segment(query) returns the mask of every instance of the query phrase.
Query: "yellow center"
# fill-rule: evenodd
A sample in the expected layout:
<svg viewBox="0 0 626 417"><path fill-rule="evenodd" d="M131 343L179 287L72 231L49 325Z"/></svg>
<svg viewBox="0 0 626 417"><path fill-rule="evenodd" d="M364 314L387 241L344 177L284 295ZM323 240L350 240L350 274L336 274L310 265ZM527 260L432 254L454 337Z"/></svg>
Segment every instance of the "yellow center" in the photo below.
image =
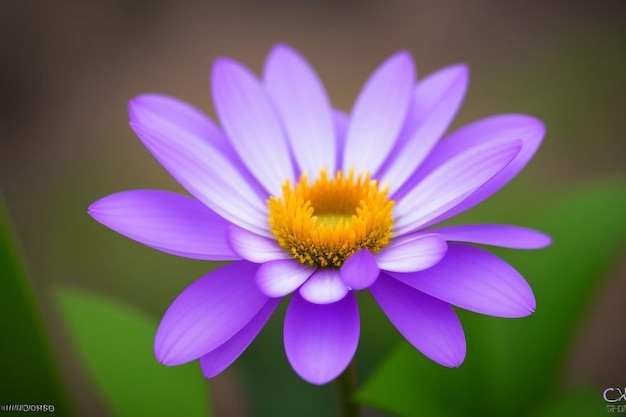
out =
<svg viewBox="0 0 626 417"><path fill-rule="evenodd" d="M301 262L316 267L331 267L338 268L356 251L366 248L373 253L377 253L388 244L391 235L393 223L392 212L394 202L387 197L387 188L379 189L377 181L371 180L369 174L355 176L352 169L347 176L341 170L329 178L326 171L322 170L317 180L310 185L304 173L294 188L287 179L282 188L282 198L272 196L268 199L269 215L269 223L279 245Z"/></svg>

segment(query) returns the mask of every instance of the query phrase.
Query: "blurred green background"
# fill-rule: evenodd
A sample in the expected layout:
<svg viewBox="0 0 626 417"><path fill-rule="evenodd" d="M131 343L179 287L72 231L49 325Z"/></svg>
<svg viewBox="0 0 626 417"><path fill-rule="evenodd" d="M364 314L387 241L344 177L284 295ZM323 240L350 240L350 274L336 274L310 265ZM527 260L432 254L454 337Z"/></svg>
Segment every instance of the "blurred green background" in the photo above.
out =
<svg viewBox="0 0 626 417"><path fill-rule="evenodd" d="M242 358L220 376L206 383L196 363L179 368L162 368L152 361L152 331L177 293L215 265L161 254L111 232L87 217L86 206L100 197L125 189L152 188L182 191L134 137L127 123L126 102L144 91L178 96L214 115L207 83L213 58L231 56L259 72L270 46L282 40L302 52L318 70L335 106L348 111L363 82L380 61L400 48L412 51L420 77L450 63L467 62L472 70L469 92L453 127L496 113L528 113L545 121L549 132L535 159L507 188L457 221L505 222L541 228L555 237L555 247L539 252L496 251L526 275L537 294L538 313L525 320L500 320L462 313L468 341L468 360L455 372L434 366L405 344L368 295L361 295L362 334L357 361L364 415L575 415L604 415L607 411L600 395L605 387L625 387L626 373L624 318L626 314L625 206L626 8L623 1L536 1L518 2L445 0L436 2L367 0L182 2L104 0L85 2L57 1L4 1L0 6L0 138L0 184L6 212L2 217L0 309L1 329L0 404L57 404L56 415L202 415L211 407L215 416L333 416L336 411L333 383L319 388L301 381L288 366L282 347L282 307Z"/></svg>

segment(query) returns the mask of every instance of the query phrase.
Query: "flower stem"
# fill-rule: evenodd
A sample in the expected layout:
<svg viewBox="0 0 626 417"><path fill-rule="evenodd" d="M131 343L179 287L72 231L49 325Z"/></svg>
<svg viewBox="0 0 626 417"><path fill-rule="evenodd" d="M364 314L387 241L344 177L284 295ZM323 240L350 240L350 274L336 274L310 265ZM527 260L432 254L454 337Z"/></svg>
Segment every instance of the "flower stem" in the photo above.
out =
<svg viewBox="0 0 626 417"><path fill-rule="evenodd" d="M356 370L354 362L353 360L340 376L336 380L339 399L340 411L340 415L343 417L359 417L359 411L358 406L352 398L356 387Z"/></svg>

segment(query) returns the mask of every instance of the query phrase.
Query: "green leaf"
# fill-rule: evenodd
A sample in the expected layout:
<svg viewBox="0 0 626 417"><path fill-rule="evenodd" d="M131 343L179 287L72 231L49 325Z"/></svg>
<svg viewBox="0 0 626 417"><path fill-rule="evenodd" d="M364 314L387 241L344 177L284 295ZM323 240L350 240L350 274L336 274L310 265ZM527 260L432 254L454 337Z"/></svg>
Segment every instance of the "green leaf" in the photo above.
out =
<svg viewBox="0 0 626 417"><path fill-rule="evenodd" d="M464 365L457 370L440 367L430 362L409 346L403 345L393 353L364 385L357 396L361 402L404 416L442 415L525 416L556 392L569 346L585 312L603 279L609 271L623 246L626 233L626 187L621 184L602 184L576 190L538 214L529 213L525 224L552 235L555 243L549 248L533 252L493 250L511 263L529 280L537 299L537 312L528 318L517 320L495 318L459 311L467 335L468 354Z"/></svg>
<svg viewBox="0 0 626 417"><path fill-rule="evenodd" d="M601 390L579 389L575 390L571 390L565 393L557 395L551 398L532 415L532 417L578 417L599 416L607 414L611 409L611 405L603 400ZM613 406L618 407L618 403Z"/></svg>
<svg viewBox="0 0 626 417"><path fill-rule="evenodd" d="M399 416L425 416L448 417L482 415L480 398L472 397L475 390L473 384L480 380L473 364L473 358L469 357L461 368L451 369L443 367L427 359L406 342L402 342L389 356L379 368L366 382L356 394L356 401Z"/></svg>
<svg viewBox="0 0 626 417"><path fill-rule="evenodd" d="M176 367L166 367L159 364L153 356L153 339L158 324L155 320L130 307L104 297L73 289L62 287L55 292L55 298L71 338L83 363L115 415L120 417L146 415L157 417L177 415L194 416L209 416L208 388L197 363Z"/></svg>
<svg viewBox="0 0 626 417"><path fill-rule="evenodd" d="M0 404L41 404L54 405L56 413L63 415L73 415L62 389L44 330L31 291L30 286L20 265L17 247L10 230L8 217L4 209L4 203L0 195L0 333L3 339L0 349Z"/></svg>
<svg viewBox="0 0 626 417"><path fill-rule="evenodd" d="M524 416L524 406L539 402L558 385L570 345L574 340L578 328L600 285L608 275L623 250L626 236L626 187L620 184L601 184L576 190L542 215L536 217L528 224L551 235L555 243L551 247L528 254L517 251L507 252L506 257L528 280L535 293L537 301L537 311L530 317L516 321L515 326L509 326L506 320L489 320L488 342L492 347L490 364L492 372L490 379L494 398L499 401L492 404L499 407L499 413L515 405Z"/></svg>

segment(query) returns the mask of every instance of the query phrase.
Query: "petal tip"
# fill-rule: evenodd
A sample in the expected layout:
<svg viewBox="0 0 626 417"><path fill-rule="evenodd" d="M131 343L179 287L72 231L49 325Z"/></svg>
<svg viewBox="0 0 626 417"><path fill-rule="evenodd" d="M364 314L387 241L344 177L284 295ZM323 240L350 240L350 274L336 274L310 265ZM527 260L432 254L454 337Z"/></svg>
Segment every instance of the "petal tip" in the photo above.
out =
<svg viewBox="0 0 626 417"><path fill-rule="evenodd" d="M339 276L331 280L324 278L321 279L314 274L311 278L304 283L298 290L299 295L305 300L313 304L324 305L335 303L344 299L350 291Z"/></svg>
<svg viewBox="0 0 626 417"><path fill-rule="evenodd" d="M343 291L337 291L334 293L321 293L317 288L312 290L312 286L308 285L302 285L298 290L298 292L302 298L311 303L320 305L331 304L337 302L341 300L347 295L349 291L347 288Z"/></svg>
<svg viewBox="0 0 626 417"><path fill-rule="evenodd" d="M328 372L327 370L317 369L294 369L294 370L298 375L301 378L305 381L311 384L319 386L324 385L331 382L339 376L343 370L340 372L335 371L333 372Z"/></svg>
<svg viewBox="0 0 626 417"><path fill-rule="evenodd" d="M413 58L412 54L409 50L405 49L399 51L392 56L394 60L411 61L409 62L413 63Z"/></svg>
<svg viewBox="0 0 626 417"><path fill-rule="evenodd" d="M539 238L534 248L537 249L542 249L550 246L554 243L552 237L548 235L541 232L536 232L539 234Z"/></svg>
<svg viewBox="0 0 626 417"><path fill-rule="evenodd" d="M527 293L519 299L520 304L519 313L518 317L526 317L531 315L535 312L536 308L536 299L533 292L531 287L528 284L527 289Z"/></svg>
<svg viewBox="0 0 626 417"><path fill-rule="evenodd" d="M551 246L554 242L553 238L547 235L546 236L546 242L544 247L546 247Z"/></svg>
<svg viewBox="0 0 626 417"><path fill-rule="evenodd" d="M535 313L536 309L536 303L534 297L530 300L527 306L525 306L525 313L523 317L529 316Z"/></svg>
<svg viewBox="0 0 626 417"><path fill-rule="evenodd" d="M533 137L541 139L545 136L546 130L546 124L540 119L534 116L525 114L516 114L515 116L519 116L519 123L526 125L525 130L526 134L523 136Z"/></svg>
<svg viewBox="0 0 626 417"><path fill-rule="evenodd" d="M457 368L461 367L465 360L466 356L466 345L464 344L460 346L454 346L445 358L438 358L441 360L437 360L438 363L446 367L451 368Z"/></svg>
<svg viewBox="0 0 626 417"><path fill-rule="evenodd" d="M536 302L533 294L532 293L524 299L519 300L515 306L510 306L510 310L506 313L503 313L499 315L493 315L507 318L522 318L527 317L535 313L536 309Z"/></svg>
<svg viewBox="0 0 626 417"><path fill-rule="evenodd" d="M470 68L468 64L463 62L459 62L461 63L454 64L450 67L461 75L465 77L469 77L470 73Z"/></svg>
<svg viewBox="0 0 626 417"><path fill-rule="evenodd" d="M157 340L155 340L154 348L154 352L155 358L159 364L166 366L172 366L176 364L168 354L172 351L169 349L165 349L162 341L159 341L157 336ZM158 332L157 335L158 337Z"/></svg>
<svg viewBox="0 0 626 417"><path fill-rule="evenodd" d="M339 271L340 277L347 286L353 290L363 290L374 284L380 273L380 269L375 258L368 249L361 249L347 259Z"/></svg>
<svg viewBox="0 0 626 417"><path fill-rule="evenodd" d="M452 64L438 71L432 73L423 80L422 81L426 80L430 77L442 77L450 83L463 83L463 89L467 88L467 85L469 81L470 69L469 65L463 62L459 63Z"/></svg>
<svg viewBox="0 0 626 417"><path fill-rule="evenodd" d="M204 378L207 379L211 379L216 376L219 374L217 373L215 373L211 370L205 370L203 367L202 369L202 373Z"/></svg>
<svg viewBox="0 0 626 417"><path fill-rule="evenodd" d="M95 201L97 202L94 202L87 207L87 214L88 214L92 217L94 217L95 213L96 211L97 213L98 202L100 201Z"/></svg>
<svg viewBox="0 0 626 417"><path fill-rule="evenodd" d="M298 54L296 50L292 47L286 43L282 42L278 42L271 48L268 57L273 56L277 54Z"/></svg>
<svg viewBox="0 0 626 417"><path fill-rule="evenodd" d="M301 265L289 259L285 260L276 260L263 263L256 272L255 281L260 291L270 298L281 298L299 289L302 285L316 270Z"/></svg>
<svg viewBox="0 0 626 417"><path fill-rule="evenodd" d="M146 100L150 95L148 94L139 94L129 99L127 107L130 119L133 120L135 119L135 113L138 108L142 106Z"/></svg>
<svg viewBox="0 0 626 417"><path fill-rule="evenodd" d="M218 57L214 59L212 66L212 79L214 84L216 83L216 79L222 80L222 77L226 76L228 72L234 68L239 66L237 62L231 58L222 56L218 56Z"/></svg>
<svg viewBox="0 0 626 417"><path fill-rule="evenodd" d="M148 101L152 99L157 99L162 96L161 94L151 93L141 93L132 97L128 102L129 107L132 106L139 106L144 105L146 101Z"/></svg>
<svg viewBox="0 0 626 417"><path fill-rule="evenodd" d="M449 367L452 368L457 368L461 367L464 362L465 358L465 355L462 356L464 357L459 358L455 358L451 363Z"/></svg>
<svg viewBox="0 0 626 417"><path fill-rule="evenodd" d="M148 111L157 107L165 101L163 100L173 100L173 98L165 95L153 93L141 93L129 99L127 106L128 115L131 122L137 123L141 123L141 119L142 111Z"/></svg>
<svg viewBox="0 0 626 417"><path fill-rule="evenodd" d="M199 361L200 362L200 366L202 374L205 379L211 379L219 375L229 367L215 366L217 365L212 363L208 365L201 357Z"/></svg>
<svg viewBox="0 0 626 417"><path fill-rule="evenodd" d="M469 83L470 73L470 69L468 64L464 63L459 63L452 66L453 70L456 74L455 75L457 79L456 82L461 85L460 89L462 90L464 95L467 90Z"/></svg>
<svg viewBox="0 0 626 417"><path fill-rule="evenodd" d="M160 364L164 366L179 366L189 361L180 361L175 358L167 356L159 357L157 356L156 358L159 363Z"/></svg>
<svg viewBox="0 0 626 417"><path fill-rule="evenodd" d="M95 220L102 223L102 218L105 213L106 209L106 204L110 196L105 196L91 203L87 208L87 214Z"/></svg>
<svg viewBox="0 0 626 417"><path fill-rule="evenodd" d="M416 70L414 60L412 55L410 51L406 50L401 50L391 57L389 61L398 67L397 69L401 71L411 77L415 82L415 78Z"/></svg>
<svg viewBox="0 0 626 417"><path fill-rule="evenodd" d="M314 385L318 385L319 386L326 384L332 381L336 378L338 377L338 375L328 376L324 375L320 377L316 378L315 377L311 378L307 378L301 375L300 375L304 380Z"/></svg>
<svg viewBox="0 0 626 417"><path fill-rule="evenodd" d="M158 327L155 336L153 349L155 358L161 365L168 366L172 366L178 364L172 356L172 347L170 341L168 341L161 322Z"/></svg>

